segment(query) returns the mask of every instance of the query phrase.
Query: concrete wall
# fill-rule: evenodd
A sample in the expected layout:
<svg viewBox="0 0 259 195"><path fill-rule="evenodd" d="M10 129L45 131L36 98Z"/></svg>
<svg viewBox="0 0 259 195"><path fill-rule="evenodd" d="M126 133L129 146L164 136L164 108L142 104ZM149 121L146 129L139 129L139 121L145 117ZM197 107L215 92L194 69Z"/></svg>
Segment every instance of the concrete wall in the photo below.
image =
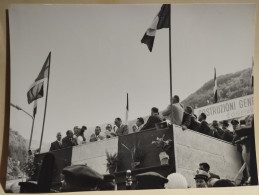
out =
<svg viewBox="0 0 259 195"><path fill-rule="evenodd" d="M88 166L92 168L98 172L102 174L106 174L106 155L105 151L107 150L110 153L114 154L118 149L118 139L119 138L116 137L104 140L103 140L96 142L92 142L82 145L73 147L71 163L72 165L79 164L83 164L87 163Z"/></svg>
<svg viewBox="0 0 259 195"><path fill-rule="evenodd" d="M182 174L186 177L188 184L193 187L195 186L194 176L194 172L198 167L199 163L203 162L207 162L211 168L211 172L216 174L223 178L232 180L235 176L241 166L240 155L237 151L236 146L224 141L190 130L182 131L181 127L174 126L175 155L176 159L176 171Z"/></svg>
<svg viewBox="0 0 259 195"><path fill-rule="evenodd" d="M182 174L186 177L189 186L193 187L195 186L194 175L195 170L198 168L199 163L206 162L210 164L211 168L211 172L220 175L220 178L233 179L241 166L240 159L240 155L237 151L236 147L231 144L221 140L204 135L194 131L188 130L182 131L181 127L175 126L174 127L175 154L176 162L176 171ZM118 149L118 138L117 137L97 142L94 142L79 146L73 147L72 155L71 164L86 164L92 168L102 174L106 174L106 150L110 153L115 153Z"/></svg>

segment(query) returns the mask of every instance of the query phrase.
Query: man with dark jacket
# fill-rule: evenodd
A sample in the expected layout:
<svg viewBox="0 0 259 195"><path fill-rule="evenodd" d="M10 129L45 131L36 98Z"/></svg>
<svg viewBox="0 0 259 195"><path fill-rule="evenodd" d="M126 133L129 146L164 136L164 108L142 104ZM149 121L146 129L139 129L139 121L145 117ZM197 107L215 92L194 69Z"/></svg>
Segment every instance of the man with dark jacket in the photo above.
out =
<svg viewBox="0 0 259 195"><path fill-rule="evenodd" d="M158 108L154 107L151 110L151 115L148 119L148 120L141 130L139 131L141 131L149 129L155 128L155 124L158 123L162 122L162 120L159 115Z"/></svg>
<svg viewBox="0 0 259 195"><path fill-rule="evenodd" d="M51 146L49 151L52 151L62 149L62 141L61 140L62 136L60 132L58 132L56 136L57 140L51 143Z"/></svg>
<svg viewBox="0 0 259 195"><path fill-rule="evenodd" d="M206 115L205 113L201 113L199 117L198 118L199 122L200 120L200 126L198 131L201 133L208 135L212 136L210 135L212 135L211 130L207 122L206 121Z"/></svg>
<svg viewBox="0 0 259 195"><path fill-rule="evenodd" d="M129 131L128 126L129 125L126 125L122 124L122 122L121 118L116 118L114 122L114 123L117 127L117 129L115 133L116 137L117 136L127 135Z"/></svg>
<svg viewBox="0 0 259 195"><path fill-rule="evenodd" d="M62 139L62 148L73 147L71 146L76 146L77 144L74 138L73 137L73 132L70 130L69 129L66 133L67 136Z"/></svg>

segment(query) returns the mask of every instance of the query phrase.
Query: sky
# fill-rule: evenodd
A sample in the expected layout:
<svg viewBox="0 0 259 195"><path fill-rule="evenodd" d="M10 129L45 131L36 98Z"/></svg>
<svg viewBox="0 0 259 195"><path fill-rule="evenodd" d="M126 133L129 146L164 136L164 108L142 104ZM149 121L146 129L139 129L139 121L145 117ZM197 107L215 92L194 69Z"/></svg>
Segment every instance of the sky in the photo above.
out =
<svg viewBox="0 0 259 195"><path fill-rule="evenodd" d="M129 94L129 120L150 114L150 109L155 106L161 110L165 109L170 102L169 73L169 29L162 29L157 32L152 53L140 41L145 32L160 9L161 5L14 5L9 8L11 61L11 102L32 114L33 104L27 104L27 91L38 75L49 52L51 51L51 60L47 109L43 142L50 142L55 140L56 133L60 131L65 137L65 132L77 125L92 127L106 123L113 123L116 117L125 118L126 104L126 95ZM255 4L201 4L185 5L171 5L172 66L173 94L179 95L182 101L214 76L214 66L217 71L217 76L238 71L251 67L254 50L254 40ZM10 127L18 132L24 137L29 139L32 119L24 113L11 107ZM39 141L42 128L45 101L45 97L38 100L38 110L35 120L33 139Z"/></svg>

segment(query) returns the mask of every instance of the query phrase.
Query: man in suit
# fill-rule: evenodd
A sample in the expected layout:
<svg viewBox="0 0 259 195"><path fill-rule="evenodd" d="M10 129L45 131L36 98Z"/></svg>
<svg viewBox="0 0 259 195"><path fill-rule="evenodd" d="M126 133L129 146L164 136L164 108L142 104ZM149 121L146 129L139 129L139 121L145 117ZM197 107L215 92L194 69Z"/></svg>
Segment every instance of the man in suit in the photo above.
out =
<svg viewBox="0 0 259 195"><path fill-rule="evenodd" d="M148 119L148 120L141 130L140 131L146 130L149 129L155 128L155 124L162 122L162 120L159 115L158 108L154 107L151 110L151 115Z"/></svg>
<svg viewBox="0 0 259 195"><path fill-rule="evenodd" d="M212 132L206 120L206 115L205 113L201 113L198 118L199 122L200 122L200 126L198 132L211 136L212 134Z"/></svg>
<svg viewBox="0 0 259 195"><path fill-rule="evenodd" d="M120 118L116 118L114 122L114 124L118 127L115 133L116 133L117 136L127 135L129 131L128 128L128 126L123 124L122 125L122 120Z"/></svg>
<svg viewBox="0 0 259 195"><path fill-rule="evenodd" d="M51 146L49 151L51 151L58 150L62 148L62 141L61 140L62 136L60 132L58 132L56 136L57 140L51 143Z"/></svg>
<svg viewBox="0 0 259 195"><path fill-rule="evenodd" d="M62 140L62 148L72 147L73 146L77 145L77 144L74 138L73 137L73 132L70 130L69 129L66 133L66 138L65 136Z"/></svg>

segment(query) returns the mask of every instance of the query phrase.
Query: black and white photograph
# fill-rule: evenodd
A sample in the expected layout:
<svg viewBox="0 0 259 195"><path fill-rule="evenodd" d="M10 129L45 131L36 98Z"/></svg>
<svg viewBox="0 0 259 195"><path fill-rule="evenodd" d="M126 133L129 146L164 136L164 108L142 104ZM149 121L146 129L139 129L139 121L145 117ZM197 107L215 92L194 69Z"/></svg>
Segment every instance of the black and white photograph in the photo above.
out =
<svg viewBox="0 0 259 195"><path fill-rule="evenodd" d="M8 11L10 46L10 115L8 161L5 191L9 193L43 193L89 191L106 191L234 187L258 185L254 130L254 47L256 4L91 4L72 4L68 5L34 4L20 5L9 5Z"/></svg>

